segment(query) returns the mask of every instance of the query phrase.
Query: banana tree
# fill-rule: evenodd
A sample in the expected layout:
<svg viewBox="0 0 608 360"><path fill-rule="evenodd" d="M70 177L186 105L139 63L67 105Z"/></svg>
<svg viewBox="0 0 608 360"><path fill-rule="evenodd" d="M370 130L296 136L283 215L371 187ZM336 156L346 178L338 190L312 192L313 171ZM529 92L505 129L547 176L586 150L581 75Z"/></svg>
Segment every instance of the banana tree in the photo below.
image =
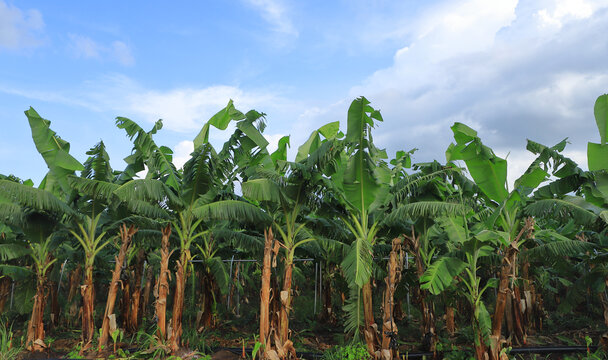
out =
<svg viewBox="0 0 608 360"><path fill-rule="evenodd" d="M195 245L199 251L199 256L201 283L201 302L200 317L197 316L197 329L210 328L214 325L214 310L217 306L217 292L224 294L229 290L229 277L222 259L218 256L218 252L222 249L222 244L217 241L219 237L215 235L225 229L218 227L218 229L214 228L204 232L200 240ZM231 233L230 228L225 230Z"/></svg>
<svg viewBox="0 0 608 360"><path fill-rule="evenodd" d="M558 154L565 148L566 140L550 148L531 141L528 142L528 149L538 155L523 175L515 181L515 190L509 191L506 181L507 173L507 161L495 155L493 151L482 143L476 131L461 123L455 123L452 127L456 143L450 145L446 152L447 161L463 160L468 168L470 175L483 196L485 204L490 208L491 214L484 222L486 229L494 233L497 239L501 240L499 248L502 255L501 269L492 327L490 359L499 359L501 345L500 336L508 293L513 297L513 304L520 304L520 293L515 283L518 266L517 255L527 238L523 234L531 230L523 215L523 210L528 201L530 195L536 188L539 193L551 193L568 188L580 178L580 169L570 160ZM525 343L526 339L525 329L521 323L521 309L514 305L512 313L517 326L516 335L520 342ZM538 189L539 185L549 178L551 169L553 175L559 178L560 182L554 186L546 185Z"/></svg>
<svg viewBox="0 0 608 360"><path fill-rule="evenodd" d="M480 263L481 258L492 255L495 250L495 238L486 234L483 230L476 234L470 231L466 221L462 226L450 226L449 235L460 237L462 242L455 244L459 248L439 258L431 264L420 279L422 289L428 290L431 294L438 295L449 288L455 278L459 278L458 284L462 284L466 287L465 297L471 306L472 312L471 322L474 333L474 346L476 359L481 360L487 358L487 347L490 337L491 325L491 318L482 298L488 288L495 286L494 282L488 281L482 285L482 279L479 275Z"/></svg>
<svg viewBox="0 0 608 360"><path fill-rule="evenodd" d="M354 100L349 107L347 118L347 132L343 142L344 150L334 160L335 165L327 172L338 191L336 195L343 203L349 214L342 219L352 234L353 240L341 265L350 287L349 303L344 307L348 314L346 325L346 331L358 333L361 327L370 354L375 354L379 345L377 326L373 316L371 275L372 271L373 247L375 243L380 221L376 212L384 203L388 195L391 172L383 159L387 158L385 151L374 147L371 130L382 117L379 111L372 108L369 101L363 97ZM364 309L361 313L361 303Z"/></svg>
<svg viewBox="0 0 608 360"><path fill-rule="evenodd" d="M83 300L82 319L83 330L82 334L83 350L86 350L91 344L95 332L94 317L95 293L94 289L93 276L94 263L96 255L109 243L109 240L105 240L105 231L98 234L98 225L101 214L98 214L95 218L85 217L85 225L79 224L80 234L72 230L71 233L78 241L85 253L85 261L84 284L81 288L81 291Z"/></svg>
<svg viewBox="0 0 608 360"><path fill-rule="evenodd" d="M96 256L110 243L110 239L104 239L106 232L101 230L102 226L112 221L112 216L129 214L120 208L132 206L135 199L130 202L121 200L114 191L118 190L119 195L121 186L116 184L104 143L101 141L88 151L89 158L85 162L80 177L68 175L67 180L71 187L78 195L74 202L79 212L88 214L76 226L78 231L72 230L72 234L78 241L85 255L84 278L84 284L81 288L83 303L82 319L83 327L83 351L88 349L93 338L96 328L94 324L95 289L93 281L94 264ZM99 346L100 351L106 345L109 334L108 315L112 317L113 313L107 313L102 320L103 325ZM116 285L113 280L110 285L110 289L106 303L106 309L113 309L116 296ZM132 185L126 183L123 188ZM124 235L121 239L125 239Z"/></svg>
<svg viewBox="0 0 608 360"><path fill-rule="evenodd" d="M50 253L51 243L50 235L43 243L31 243L31 256L34 262L34 266L37 280L37 291L34 300L34 304L31 317L28 326L26 344L29 351L43 351L45 347L44 341L45 335L43 324L43 319L47 296L46 281L47 274L51 265L57 260L52 258Z"/></svg>
<svg viewBox="0 0 608 360"><path fill-rule="evenodd" d="M384 222L384 226L391 231L403 236L406 248L414 257L418 277L422 276L431 262L433 255L437 255L437 247L433 246L430 232L449 217L461 214L468 211L468 207L454 202L453 198L457 191L449 180L460 170L454 166L441 166L438 162L413 165L416 172L410 175L404 173L391 188L391 210ZM435 344L438 340L436 329L434 305L428 295L428 291L415 286L415 292L422 316L421 327L423 346L425 350L435 351ZM408 224L412 227L408 229Z"/></svg>
<svg viewBox="0 0 608 360"><path fill-rule="evenodd" d="M30 322L28 326L28 333L26 346L32 351L41 351L45 348L44 339L44 325L43 321L44 309L47 295L47 277L50 267L56 260L50 256L50 250L57 245L58 238L52 238L52 236L62 224L66 217L75 215L71 209L63 202L58 199L50 192L11 180L1 179L0 184L0 217L3 223L8 225L22 233L31 250L27 251L32 258L34 271L37 277L36 286L36 294ZM3 272L13 272L19 269L13 268L8 264L4 264L0 267ZM19 247L13 247L13 251L19 251Z"/></svg>

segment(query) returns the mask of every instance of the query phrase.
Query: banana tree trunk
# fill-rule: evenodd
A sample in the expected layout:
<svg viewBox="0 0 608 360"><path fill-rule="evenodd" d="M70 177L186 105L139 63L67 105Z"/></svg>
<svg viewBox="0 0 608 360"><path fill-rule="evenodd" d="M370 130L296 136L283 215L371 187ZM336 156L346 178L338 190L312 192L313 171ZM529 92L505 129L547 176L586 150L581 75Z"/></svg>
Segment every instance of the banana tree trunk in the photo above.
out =
<svg viewBox="0 0 608 360"><path fill-rule="evenodd" d="M533 234L535 223L533 218L530 217L526 219L525 224L521 229L515 239L512 240L509 246L505 249L501 264L500 280L498 289L494 316L492 320L491 345L490 360L499 360L501 345L501 329L507 301L507 296L508 292L515 293L514 289L510 289L509 284L509 276L515 279L517 263L517 255L519 251L518 243L522 237L531 238ZM513 303L510 309L514 313L512 317L514 330L516 333L521 330L516 329L521 326L520 295L515 298L511 297ZM525 341L522 330L522 341Z"/></svg>
<svg viewBox="0 0 608 360"><path fill-rule="evenodd" d="M133 333L137 332L139 326L140 314L139 312L141 296L141 285L143 274L143 267L145 256L145 252L143 248L138 251L135 267L135 272L134 283L132 288L130 305L129 316L126 327L129 332Z"/></svg>
<svg viewBox="0 0 608 360"><path fill-rule="evenodd" d="M176 284L173 303L172 320L172 328L169 343L170 349L175 356L181 345L182 323L182 318L184 306L185 288L185 272L184 274L185 265L180 261L177 262L176 279Z"/></svg>
<svg viewBox="0 0 608 360"><path fill-rule="evenodd" d="M455 307L447 305L449 306L446 306L446 329L450 336L453 336L455 332L455 315L454 308Z"/></svg>
<svg viewBox="0 0 608 360"><path fill-rule="evenodd" d="M331 324L335 323L336 319L335 315L333 311L332 298L332 283L330 275L332 271L333 266L329 265L327 262L324 268L327 269L325 276L321 277L323 278L322 299L323 297L323 310L319 318L321 320Z"/></svg>
<svg viewBox="0 0 608 360"><path fill-rule="evenodd" d="M423 348L434 353L438 339L436 331L434 307L433 303L428 301L427 298L429 294L427 290L422 290L418 285L418 298L422 319L421 323L422 341ZM412 227L412 235L406 237L408 248L414 254L417 275L420 279L426 270L422 258L420 250L420 236L417 237Z"/></svg>
<svg viewBox="0 0 608 360"><path fill-rule="evenodd" d="M512 294L513 300L512 302L513 306L514 326L515 334L517 341L517 345L526 345L526 340L527 334L526 334L523 322L523 315L521 305L522 300L520 291L518 286L513 286Z"/></svg>
<svg viewBox="0 0 608 360"><path fill-rule="evenodd" d="M387 360L398 358L398 351L396 342L398 330L394 317L394 311L395 307L394 296L397 285L400 279L402 267L403 259L401 247L401 238L395 238L392 243L392 250L389 256L388 265L388 273L385 279L386 286L384 296L383 307L384 311L382 331L382 359Z"/></svg>
<svg viewBox="0 0 608 360"><path fill-rule="evenodd" d="M201 288L200 301L201 307L200 314L200 318L197 322L198 331L200 332L207 328L211 328L213 324L213 313L214 293L215 287L214 283L212 279L212 275L205 271L203 271L201 275L201 283L200 281Z"/></svg>
<svg viewBox="0 0 608 360"><path fill-rule="evenodd" d="M53 328L57 326L59 322L60 308L59 306L57 290L58 284L57 282L52 281L49 283L50 309L50 315L51 325Z"/></svg>
<svg viewBox="0 0 608 360"><path fill-rule="evenodd" d="M4 278L0 278L0 313L3 313L6 302L10 297L11 278L7 277L2 277Z"/></svg>
<svg viewBox="0 0 608 360"><path fill-rule="evenodd" d="M119 282L121 283L120 279L122 267L132 238L137 230L132 226L127 230L126 225L123 224L120 229L121 245L118 256L115 259L115 267L112 273L112 278L109 286L108 293L102 326L102 331L99 340L99 346L98 351L107 346L110 330L110 322L114 313L115 302L117 295Z"/></svg>
<svg viewBox="0 0 608 360"><path fill-rule="evenodd" d="M121 312L120 318L125 329L127 325L130 315L130 311L129 300L131 296L131 285L129 281L124 281L123 286L120 304ZM127 267L126 274L128 278L132 278L132 274Z"/></svg>
<svg viewBox="0 0 608 360"><path fill-rule="evenodd" d="M374 358L379 344L377 330L377 326L374 317L373 312L372 293L372 289L371 280L364 284L362 291L363 302L364 312L364 319L365 323L364 332L364 336L366 343L368 351Z"/></svg>
<svg viewBox="0 0 608 360"><path fill-rule="evenodd" d="M76 268L70 273L69 286L68 304L69 302L70 304L76 295L77 295L79 287L80 279L82 275L82 268L81 264L78 264Z"/></svg>
<svg viewBox="0 0 608 360"><path fill-rule="evenodd" d="M94 319L94 304L95 296L93 278L93 266L88 264L85 268L85 272L84 285L80 287L83 300L82 319L82 335L81 337L83 344L81 352L83 352L89 348L92 342L95 330Z"/></svg>
<svg viewBox="0 0 608 360"><path fill-rule="evenodd" d="M477 331L479 332L475 335L476 337L476 341L474 345L475 355L475 359L478 360L486 360L488 359L488 355L487 348L484 342L482 335L480 331Z"/></svg>
<svg viewBox="0 0 608 360"><path fill-rule="evenodd" d="M524 325L526 332L531 331L534 327L534 308L533 299L535 295L534 292L535 292L534 285L529 277L529 271L530 263L527 258L527 255L521 258L523 259L521 269L522 269L523 291L523 299L525 304L524 319Z"/></svg>
<svg viewBox="0 0 608 360"><path fill-rule="evenodd" d="M271 228L264 231L265 242L261 281L262 280L260 295L260 342L265 345L265 349L269 350L269 334L270 330L269 315L271 281L271 269L272 251L274 244L274 240Z"/></svg>
<svg viewBox="0 0 608 360"><path fill-rule="evenodd" d="M279 326L279 336L281 345L285 344L289 339L289 313L291 309L291 303L292 299L291 292L292 280L293 266L293 262L288 258L285 264L284 275L284 279L282 291L280 293L280 298L281 304Z"/></svg>
<svg viewBox="0 0 608 360"><path fill-rule="evenodd" d="M162 231L161 251L160 272L155 291L155 295L157 296L156 303L156 312L159 337L161 341L165 340L167 335L166 326L166 315L167 297L169 290L168 278L169 274L168 266L169 256L169 238L171 234L171 226L167 225Z"/></svg>
<svg viewBox="0 0 608 360"><path fill-rule="evenodd" d="M152 281L153 275L152 268L150 265L146 270L146 278L145 285L142 298L140 312L141 316L143 317L147 316L148 311L148 307L151 289L152 287Z"/></svg>
<svg viewBox="0 0 608 360"><path fill-rule="evenodd" d="M68 316L64 317L67 321L67 326L70 327L75 326L76 323L80 305L79 304L80 302L74 299L78 293L80 287L80 283L82 274L82 267L79 263L76 268L70 273L69 284L69 292L67 301L68 305Z"/></svg>
<svg viewBox="0 0 608 360"><path fill-rule="evenodd" d="M490 355L492 360L499 360L499 356L501 345L501 339L502 325L506 306L507 308L507 298L509 291L509 279L518 249L512 244L506 250L501 262L501 268L499 286L497 292L495 311L492 321L491 344L491 351ZM512 303L509 307L509 312L512 312ZM507 317L513 319L512 315Z"/></svg>
<svg viewBox="0 0 608 360"><path fill-rule="evenodd" d="M36 294L34 298L34 304L30 320L28 326L26 341L27 350L37 352L44 351L45 347L44 341L45 335L43 319L47 296L46 285L46 277L44 273L37 273L37 287ZM48 255L45 261L45 266L51 261L51 257Z"/></svg>
<svg viewBox="0 0 608 360"><path fill-rule="evenodd" d="M603 291L598 294L602 305L603 313L603 319L606 326L608 326L608 298L605 291Z"/></svg>
<svg viewBox="0 0 608 360"><path fill-rule="evenodd" d="M403 297L396 296L398 297L395 300L395 305L393 313L394 318L399 321L403 320L406 316L403 310Z"/></svg>

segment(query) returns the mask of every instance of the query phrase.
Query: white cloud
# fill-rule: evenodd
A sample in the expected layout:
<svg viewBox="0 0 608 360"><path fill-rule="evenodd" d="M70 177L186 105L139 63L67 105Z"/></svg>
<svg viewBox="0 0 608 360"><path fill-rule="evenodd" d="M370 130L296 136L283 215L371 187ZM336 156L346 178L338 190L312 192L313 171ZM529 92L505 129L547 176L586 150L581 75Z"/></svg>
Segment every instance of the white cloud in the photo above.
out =
<svg viewBox="0 0 608 360"><path fill-rule="evenodd" d="M69 34L70 43L69 48L72 53L75 57L89 59L108 60L120 63L121 65L130 66L134 64L135 60L129 47L123 41L115 41L108 45L100 44L89 37L77 34Z"/></svg>
<svg viewBox="0 0 608 360"><path fill-rule="evenodd" d="M127 66L134 65L135 61L130 49L124 42L120 41L114 41L111 45L111 52L119 63Z"/></svg>
<svg viewBox="0 0 608 360"><path fill-rule="evenodd" d="M44 27L44 22L41 14L38 10L32 9L23 11L16 7L8 4L0 0L0 48L15 49L39 46L42 42L39 37L41 32Z"/></svg>
<svg viewBox="0 0 608 360"><path fill-rule="evenodd" d="M115 105L120 108L143 117L150 122L161 117L165 126L174 131L184 132L197 130L214 114L225 106L229 99L233 99L239 109L261 108L275 101L281 101L275 94L255 91L244 91L238 87L219 85L202 88L181 88L163 91L139 91L126 94L123 102Z"/></svg>
<svg viewBox="0 0 608 360"><path fill-rule="evenodd" d="M608 31L608 1L546 1L532 2L465 0L445 3L435 7L410 26L400 45L395 51L392 65L375 72L350 91L351 97L365 95L375 107L381 109L385 120L375 132L376 142L391 151L416 147L421 150L415 154L415 161L444 160L444 151L453 139L449 127L456 121L465 123L476 129L486 144L500 151L503 156L511 150L509 177L511 183L529 163L525 150L526 137L551 146L566 137L571 138L567 150L577 154L584 153L586 142L597 138L593 113L593 103L596 97L608 91L608 64L604 60L608 55L608 40L597 36ZM544 10L551 19L559 22L559 26L544 26L539 14Z"/></svg>
<svg viewBox="0 0 608 360"><path fill-rule="evenodd" d="M264 20L272 26L272 30L278 33L290 36L298 37L298 32L288 15L287 9L284 3L280 0L244 0L250 5L257 9Z"/></svg>
<svg viewBox="0 0 608 360"><path fill-rule="evenodd" d="M173 159L173 163L178 169L183 167L184 164L191 158L190 154L194 151L194 145L192 141L188 140L185 140L180 142L174 147L173 152L174 150Z"/></svg>
<svg viewBox="0 0 608 360"><path fill-rule="evenodd" d="M606 1L567 0L557 0L552 3L548 4L548 6L537 11L535 15L539 18L539 27L554 27L561 28L565 20L572 19L585 19L590 17L600 6L606 6Z"/></svg>
<svg viewBox="0 0 608 360"><path fill-rule="evenodd" d="M71 45L72 50L75 56L79 57L88 58L95 58L99 59L101 56L102 47L97 43L90 38L85 36L74 34L69 34Z"/></svg>

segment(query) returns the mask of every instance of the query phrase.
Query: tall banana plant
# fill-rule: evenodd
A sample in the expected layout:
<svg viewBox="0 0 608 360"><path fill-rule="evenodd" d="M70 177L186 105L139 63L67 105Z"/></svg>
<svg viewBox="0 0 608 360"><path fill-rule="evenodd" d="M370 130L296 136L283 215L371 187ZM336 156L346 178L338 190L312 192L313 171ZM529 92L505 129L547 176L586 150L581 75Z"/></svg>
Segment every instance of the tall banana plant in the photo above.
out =
<svg viewBox="0 0 608 360"><path fill-rule="evenodd" d="M71 208L48 191L3 178L0 182L0 217L2 223L8 225L15 230L23 234L30 248L29 252L32 258L34 271L37 277L35 298L28 330L26 347L34 351L41 351L45 349L44 313L44 306L47 295L47 275L50 267L55 261L51 256L51 249L57 246L56 241L51 245L52 235L63 226L66 217L74 217L75 215ZM4 264L0 269L4 272L10 270L9 264ZM12 249L19 252L19 247ZM12 269L12 272L19 269Z"/></svg>
<svg viewBox="0 0 608 360"><path fill-rule="evenodd" d="M446 152L447 161L463 160L476 186L480 189L486 204L491 210L491 215L484 221L484 225L499 241L502 259L498 292L493 320L489 354L491 359L498 359L500 355L500 340L502 324L509 288L514 290L514 294L520 294L514 283L517 266L517 255L527 238L522 236L524 229L530 230L524 219L524 208L529 200L529 196L537 187L539 194L552 194L567 188L580 177L580 169L570 160L558 154L565 148L565 140L550 148L531 141L528 142L528 149L539 156L515 182L515 189L509 191L507 184L507 161L495 155L493 151L482 143L475 130L461 123L455 123L452 127L456 143L450 145ZM553 168L552 174L562 181L555 186L545 186L538 188L540 184L549 179L551 168ZM525 343L525 329L520 327L517 332L519 341ZM514 299L514 303L519 303L519 299ZM514 313L520 310L514 307Z"/></svg>
<svg viewBox="0 0 608 360"><path fill-rule="evenodd" d="M345 308L348 314L346 325L346 331L358 333L362 327L369 353L375 354L378 345L376 325L373 315L371 278L373 261L373 249L380 223L379 214L374 212L384 204L389 192L389 182L391 173L384 159L387 159L386 152L375 147L371 133L377 121L383 121L380 112L371 107L369 102L364 96L354 100L350 105L347 116L347 131L344 141L344 151L333 161L337 164L331 178L339 191L338 195L350 213L342 219L351 232L353 240L341 265L350 287L349 303Z"/></svg>
<svg viewBox="0 0 608 360"><path fill-rule="evenodd" d="M110 241L104 239L105 231L99 233L98 225L101 215L99 213L95 218L85 217L84 224L78 224L80 232L71 231L72 235L77 239L85 254L85 271L84 284L81 288L82 298L83 298L82 319L83 330L82 333L83 349L88 349L92 342L95 331L94 319L95 293L93 279L94 262L96 256Z"/></svg>
<svg viewBox="0 0 608 360"><path fill-rule="evenodd" d="M384 225L397 234L404 235L406 248L414 257L418 277L422 277L432 261L432 257L437 255L437 247L433 245L430 233L442 224L459 223L457 218L471 211L470 207L464 204L460 204L455 198L458 191L450 181L459 170L456 166L442 166L438 163L414 164L414 169L419 171L410 175L405 174L391 189L392 197L391 202L392 210L384 221ZM435 326L435 312L433 302L430 298L427 290L415 287L422 318L421 325L423 345L426 350L435 351L435 345L438 340L438 336Z"/></svg>

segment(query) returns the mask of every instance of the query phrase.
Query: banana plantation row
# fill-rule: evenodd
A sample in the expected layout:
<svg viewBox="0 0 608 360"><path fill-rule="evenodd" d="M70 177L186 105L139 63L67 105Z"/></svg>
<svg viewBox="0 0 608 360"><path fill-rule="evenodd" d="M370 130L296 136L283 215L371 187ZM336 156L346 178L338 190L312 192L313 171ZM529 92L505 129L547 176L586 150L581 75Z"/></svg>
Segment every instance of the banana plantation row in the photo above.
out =
<svg viewBox="0 0 608 360"><path fill-rule="evenodd" d="M364 97L355 99L348 110L345 134L336 120L312 132L293 160L287 160L288 136L281 138L276 152L267 151L264 113L238 111L231 102L208 121L194 140L194 151L180 170L173 163L171 149L158 145L152 137L163 127L159 119L148 132L130 119L118 117L116 123L134 144L123 171L112 170L103 141L91 148L83 165L69 153L70 147L32 107L26 112L35 146L49 168L39 187L12 175L0 177L0 313L10 314L23 328L25 345L29 351L46 351L45 332L59 325L80 329L81 354L108 354L119 330L135 335L146 320L155 325L153 336L166 353L180 354L185 346L184 331L206 331L233 314L220 312L220 303L245 292L235 269L221 259L252 258L259 262L239 268L249 279L252 303L260 308L250 314L259 326L256 349L267 359L295 358L297 338L290 329L300 291L312 277L310 264L293 262L296 256L309 257L323 266L321 321L340 327L352 339L363 339L371 358L396 359L406 333L399 332L407 288L413 299L412 321L420 326L419 342L431 352L440 349L439 333L470 329L468 347L477 359L501 359L508 345L526 345L529 334L541 331L547 311L571 312L585 305L608 325L608 301L605 290L608 279L606 225L608 221L608 96L602 95L594 106L601 142L588 144L588 172L563 155L566 139L550 147L528 140L527 149L537 157L509 190L507 183L507 162L482 143L475 130L459 122L451 127L455 139L446 152L446 162L411 163L413 151L398 151L393 159L373 143L372 130L383 119ZM232 121L237 126L219 151L209 143L210 131L226 130ZM56 296L62 279L67 286L67 298ZM196 311L196 321L185 321L184 311ZM407 271L403 263L406 252L413 258ZM191 285L193 302L186 298Z"/></svg>

